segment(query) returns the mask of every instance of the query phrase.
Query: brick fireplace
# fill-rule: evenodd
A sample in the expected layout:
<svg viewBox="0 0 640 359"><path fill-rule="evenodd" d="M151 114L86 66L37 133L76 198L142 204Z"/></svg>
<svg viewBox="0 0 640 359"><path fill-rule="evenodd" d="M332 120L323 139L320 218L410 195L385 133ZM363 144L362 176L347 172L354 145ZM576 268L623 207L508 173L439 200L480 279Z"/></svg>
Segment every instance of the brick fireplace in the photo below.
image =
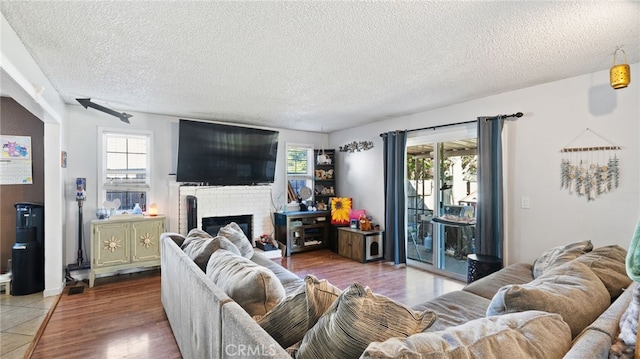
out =
<svg viewBox="0 0 640 359"><path fill-rule="evenodd" d="M271 186L222 186L218 187L198 186L181 186L179 190L180 203L179 212L179 233L188 234L188 215L187 196L194 196L197 200L196 222L197 228L203 229L203 218L216 217L251 216L251 226L252 240L264 233L269 234L273 233L271 197Z"/></svg>

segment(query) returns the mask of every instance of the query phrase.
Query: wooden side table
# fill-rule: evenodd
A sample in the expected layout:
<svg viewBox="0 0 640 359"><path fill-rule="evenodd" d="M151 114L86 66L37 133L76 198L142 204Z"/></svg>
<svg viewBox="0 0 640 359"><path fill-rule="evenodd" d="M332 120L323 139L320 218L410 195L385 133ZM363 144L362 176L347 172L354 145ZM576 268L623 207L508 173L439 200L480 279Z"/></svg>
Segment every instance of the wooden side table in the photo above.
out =
<svg viewBox="0 0 640 359"><path fill-rule="evenodd" d="M383 247L383 241L384 231L362 231L357 229L353 229L349 227L338 227L338 254L345 257L364 263L365 262L382 259L384 254Z"/></svg>

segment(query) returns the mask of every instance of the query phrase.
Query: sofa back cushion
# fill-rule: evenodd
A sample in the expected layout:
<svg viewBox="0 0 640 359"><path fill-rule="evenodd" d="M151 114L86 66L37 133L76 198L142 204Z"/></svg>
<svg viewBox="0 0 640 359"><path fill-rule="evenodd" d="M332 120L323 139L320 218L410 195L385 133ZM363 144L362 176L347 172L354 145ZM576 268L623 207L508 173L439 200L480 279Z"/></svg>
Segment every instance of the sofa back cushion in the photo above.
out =
<svg viewBox="0 0 640 359"><path fill-rule="evenodd" d="M294 354L297 359L313 358L335 359L358 358L371 341L382 341L392 337L405 337L422 331L429 327L435 319L435 313L428 311L418 312L402 304L396 302L384 296L373 294L369 288L356 283L343 291L326 313L320 317L316 324L307 332Z"/></svg>
<svg viewBox="0 0 640 359"><path fill-rule="evenodd" d="M322 314L330 307L340 294L341 290L331 284L326 280L318 280L314 275L307 275L304 280L305 284L277 305L270 311L266 315L256 318L258 324L278 342L283 348L287 348L302 340L307 330L314 325Z"/></svg>
<svg viewBox="0 0 640 359"><path fill-rule="evenodd" d="M252 241L248 239L242 230L237 223L232 222L219 229L218 236L223 236L230 240L238 249L243 257L247 258L251 258L254 253Z"/></svg>
<svg viewBox="0 0 640 359"><path fill-rule="evenodd" d="M500 289L493 298L487 311L486 316L499 315L530 310L537 310L560 314L571 328L573 338L577 336L584 328L595 320L610 304L611 300L607 290L595 274L585 265L579 262L572 261L563 265L550 270L540 277L529 283L518 285L508 285Z"/></svg>
<svg viewBox="0 0 640 359"><path fill-rule="evenodd" d="M236 246L224 237L218 236L214 238L206 232L198 229L192 229L185 239L181 247L182 249L204 272L210 257L215 251L222 248L237 254L240 254Z"/></svg>
<svg viewBox="0 0 640 359"><path fill-rule="evenodd" d="M569 349L571 344L571 332L569 327L558 314L549 313L538 311L529 311L477 319L458 326L448 328L442 331L415 334L406 338L392 338L382 342L373 342L366 349L361 358L412 358L433 359L484 358L510 358L557 359L562 358Z"/></svg>
<svg viewBox="0 0 640 359"><path fill-rule="evenodd" d="M558 246L547 250L534 261L533 266L533 277L537 278L547 271L570 261L592 250L593 246L590 240L583 241L578 241L562 246Z"/></svg>
<svg viewBox="0 0 640 359"><path fill-rule="evenodd" d="M632 282L626 272L625 262L627 251L623 248L617 245L612 245L597 248L575 259L586 265L598 276L609 292L612 299L617 298Z"/></svg>
<svg viewBox="0 0 640 359"><path fill-rule="evenodd" d="M206 269L206 276L244 309L251 316L264 315L285 298L285 291L281 283L272 271L255 263L248 259L224 249L214 251L209 260Z"/></svg>

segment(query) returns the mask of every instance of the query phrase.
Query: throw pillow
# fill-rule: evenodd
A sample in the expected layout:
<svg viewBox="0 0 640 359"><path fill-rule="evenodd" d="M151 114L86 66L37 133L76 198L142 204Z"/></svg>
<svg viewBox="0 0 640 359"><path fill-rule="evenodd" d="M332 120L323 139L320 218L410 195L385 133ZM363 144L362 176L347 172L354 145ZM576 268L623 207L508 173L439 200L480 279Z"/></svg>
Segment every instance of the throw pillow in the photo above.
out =
<svg viewBox="0 0 640 359"><path fill-rule="evenodd" d="M207 269L207 263L211 254L221 248L239 254L238 248L226 238L218 236L213 239L209 233L198 230L191 230L182 244L182 249L186 255L198 265L203 272Z"/></svg>
<svg viewBox="0 0 640 359"><path fill-rule="evenodd" d="M264 315L274 308L279 302L285 298L285 290L281 283L274 273L267 268L261 266L242 256L220 248L211 255L206 268L207 277L245 310L251 316Z"/></svg>
<svg viewBox="0 0 640 359"><path fill-rule="evenodd" d="M224 237L219 236L212 238L208 233L204 232L204 234L198 232L193 234L193 236L188 236L183 243L182 249L189 258L191 258L204 272L211 255L217 250L222 248L235 253L239 255L240 253L234 244Z"/></svg>
<svg viewBox="0 0 640 359"><path fill-rule="evenodd" d="M568 326L559 315L538 311L529 311L520 313L516 313L478 319L437 332L420 333L404 338L392 338L382 342L373 342L366 349L360 358L414 358L431 359L484 358L506 358L561 359L570 348L571 344L571 333Z"/></svg>
<svg viewBox="0 0 640 359"><path fill-rule="evenodd" d="M190 241L198 239L208 238L212 238L214 237L210 234L202 230L197 228L193 228L193 229L189 231L182 244L181 243L181 247L183 250L185 246L189 244Z"/></svg>
<svg viewBox="0 0 640 359"><path fill-rule="evenodd" d="M257 323L279 343L283 348L287 348L300 341L304 336L308 329L312 327L317 321L320 316L329 308L338 297L341 291L326 280L318 280L314 275L307 275L305 278L305 285L300 287L298 290L281 302L265 315L257 319Z"/></svg>
<svg viewBox="0 0 640 359"><path fill-rule="evenodd" d="M247 238L245 234L236 222L232 222L227 225L221 228L218 233L219 236L223 236L230 240L239 250L242 256L246 258L251 258L254 252L252 242Z"/></svg>
<svg viewBox="0 0 640 359"><path fill-rule="evenodd" d="M359 357L367 346L373 341L383 341L392 337L407 337L415 333L419 333L429 327L435 321L435 313L429 311L419 312L411 309L384 296L373 294L369 288L356 283L347 288L311 329L307 332L295 353L295 358L300 359L310 358L339 359Z"/></svg>
<svg viewBox="0 0 640 359"><path fill-rule="evenodd" d="M631 284L632 280L627 276L625 262L627 251L623 248L617 245L611 245L597 248L575 259L588 266L601 280L609 292L612 299L616 298Z"/></svg>
<svg viewBox="0 0 640 359"><path fill-rule="evenodd" d="M577 336L584 328L598 318L600 314L606 310L611 303L611 299L607 290L595 274L585 265L579 262L572 261L563 265L550 270L540 277L528 283L520 285L508 285L501 288L493 298L487 310L487 316L497 315L532 310L537 310L560 314L571 328L573 338Z"/></svg>
<svg viewBox="0 0 640 359"><path fill-rule="evenodd" d="M590 240L574 242L563 246L557 246L546 251L533 262L533 275L534 279L540 276L545 272L553 268L563 264L580 256L592 250L593 246Z"/></svg>

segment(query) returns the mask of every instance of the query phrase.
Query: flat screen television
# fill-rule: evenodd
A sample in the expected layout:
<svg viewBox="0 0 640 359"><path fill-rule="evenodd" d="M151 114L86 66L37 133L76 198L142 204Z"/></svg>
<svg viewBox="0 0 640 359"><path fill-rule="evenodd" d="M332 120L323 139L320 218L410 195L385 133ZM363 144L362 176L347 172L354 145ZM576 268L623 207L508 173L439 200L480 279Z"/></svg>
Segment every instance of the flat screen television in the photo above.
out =
<svg viewBox="0 0 640 359"><path fill-rule="evenodd" d="M276 164L279 132L277 131L188 120L181 119L179 123L178 152L176 179L179 182L195 183L209 185L256 185L273 183Z"/></svg>

